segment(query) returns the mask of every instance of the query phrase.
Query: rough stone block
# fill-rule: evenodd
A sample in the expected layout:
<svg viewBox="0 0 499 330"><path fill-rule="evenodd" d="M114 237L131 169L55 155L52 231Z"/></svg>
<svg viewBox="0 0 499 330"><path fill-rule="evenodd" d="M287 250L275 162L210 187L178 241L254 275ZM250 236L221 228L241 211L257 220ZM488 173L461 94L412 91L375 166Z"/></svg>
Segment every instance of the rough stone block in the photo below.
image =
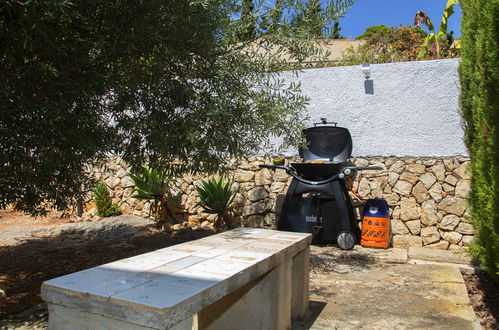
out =
<svg viewBox="0 0 499 330"><path fill-rule="evenodd" d="M432 166L436 164L437 160L435 159L429 158L431 159L425 159L423 160L423 164L427 166Z"/></svg>
<svg viewBox="0 0 499 330"><path fill-rule="evenodd" d="M272 177L271 173L269 169L263 168L265 169L262 169L255 174L255 184L258 186L260 186L273 183L272 182Z"/></svg>
<svg viewBox="0 0 499 330"><path fill-rule="evenodd" d="M397 204L400 199L399 195L395 193L390 193L388 194L384 194L383 197L385 199L389 206L393 206L397 205Z"/></svg>
<svg viewBox="0 0 499 330"><path fill-rule="evenodd" d="M422 174L425 173L426 167L424 164L420 164L417 163L413 164L407 165L407 170L410 172L418 174Z"/></svg>
<svg viewBox="0 0 499 330"><path fill-rule="evenodd" d="M420 182L419 182L413 187L412 191L412 195L417 199L415 200L419 203L421 203L429 199L430 197L428 191L424 185Z"/></svg>
<svg viewBox="0 0 499 330"><path fill-rule="evenodd" d="M237 182L248 182L253 181L253 180L255 176L255 172L251 171L242 170L238 170L235 172L234 179Z"/></svg>
<svg viewBox="0 0 499 330"><path fill-rule="evenodd" d="M405 161L399 160L394 163L394 164L390 166L389 171L392 172L399 174L402 173L406 166L404 162Z"/></svg>
<svg viewBox="0 0 499 330"><path fill-rule="evenodd" d="M405 224L409 229L412 235L417 235L420 233L421 229L421 221L419 220L409 220L411 221L406 221Z"/></svg>
<svg viewBox="0 0 499 330"><path fill-rule="evenodd" d="M445 171L446 173L445 166L442 164L437 164L433 166L430 169L435 176L438 181L443 181L445 177Z"/></svg>
<svg viewBox="0 0 499 330"><path fill-rule="evenodd" d="M401 215L400 213L401 220L408 220L419 219L421 214L421 210L416 201L415 198L403 198L401 202Z"/></svg>
<svg viewBox="0 0 499 330"><path fill-rule="evenodd" d="M438 230L435 226L431 226L427 227L423 227L421 230L421 234L423 242L424 246L425 245L437 242L440 240L440 234Z"/></svg>
<svg viewBox="0 0 499 330"><path fill-rule="evenodd" d="M358 190L358 194L363 197L367 197L370 193L371 192L371 188L369 182L366 178L362 178L359 183Z"/></svg>
<svg viewBox="0 0 499 330"><path fill-rule="evenodd" d="M461 233L453 232L442 231L441 234L442 238L447 241L451 243L456 245L461 241L462 237Z"/></svg>
<svg viewBox="0 0 499 330"><path fill-rule="evenodd" d="M419 175L408 171L405 171L400 175L399 180L400 180L408 182L413 185L418 181L419 177Z"/></svg>
<svg viewBox="0 0 499 330"><path fill-rule="evenodd" d="M472 224L464 222L460 222L455 231L459 233L464 234L470 235L474 234L474 228Z"/></svg>
<svg viewBox="0 0 499 330"><path fill-rule="evenodd" d="M437 179L434 174L430 173L423 173L419 178L420 182L426 187L424 188L430 189L433 184L437 181Z"/></svg>
<svg viewBox="0 0 499 330"><path fill-rule="evenodd" d="M461 180L456 184L455 191L455 196L458 197L463 198L467 198L471 190L470 183L470 181L468 180Z"/></svg>
<svg viewBox="0 0 499 330"><path fill-rule="evenodd" d="M264 213L269 210L267 207L267 202L264 200L257 202L250 205L245 206L243 209L243 216L247 216L255 214L260 214Z"/></svg>
<svg viewBox="0 0 499 330"><path fill-rule="evenodd" d="M278 193L282 192L285 187L285 183L281 182L273 182L270 187L270 191L274 193Z"/></svg>
<svg viewBox="0 0 499 330"><path fill-rule="evenodd" d="M411 246L422 246L422 241L421 237L417 236L409 235L394 235L393 238L393 247L396 248L407 248Z"/></svg>
<svg viewBox="0 0 499 330"><path fill-rule="evenodd" d="M392 219L391 222L392 233L395 235L400 235L409 234L409 230L406 226L403 221L399 220Z"/></svg>
<svg viewBox="0 0 499 330"><path fill-rule="evenodd" d="M443 192L441 184L438 182L437 182L430 188L429 193L431 196L437 203L441 201L442 199Z"/></svg>
<svg viewBox="0 0 499 330"><path fill-rule="evenodd" d="M439 241L439 242L427 245L425 245L425 248L437 249L442 250L447 250L450 244L450 243L444 240Z"/></svg>
<svg viewBox="0 0 499 330"><path fill-rule="evenodd" d="M248 192L247 196L248 196L249 201L253 202L258 201L264 199L268 197L268 194L264 187L260 186L258 186Z"/></svg>
<svg viewBox="0 0 499 330"><path fill-rule="evenodd" d="M357 166L367 166L369 165L369 161L367 159L359 158L355 158L354 160L354 164Z"/></svg>
<svg viewBox="0 0 499 330"><path fill-rule="evenodd" d="M291 177L283 170L275 170L275 172L273 176L274 181L279 182L286 182Z"/></svg>
<svg viewBox="0 0 499 330"><path fill-rule="evenodd" d="M447 183L443 183L442 186L443 191L447 193L452 192L455 190L455 187Z"/></svg>
<svg viewBox="0 0 499 330"><path fill-rule="evenodd" d="M422 208L421 221L425 226L429 226L436 225L438 221L437 210L437 205L434 200L429 200L422 203Z"/></svg>
<svg viewBox="0 0 499 330"><path fill-rule="evenodd" d="M244 222L246 227L250 227L257 228L262 227L264 223L264 216L260 215L250 215Z"/></svg>
<svg viewBox="0 0 499 330"><path fill-rule="evenodd" d="M446 212L449 213L456 215L460 217L463 216L463 215L467 208L467 202L465 199L457 197L451 196L447 196L438 204L437 208Z"/></svg>
<svg viewBox="0 0 499 330"><path fill-rule="evenodd" d="M449 158L451 159L444 159L443 162L447 171L452 171L459 166L459 162L455 159L453 158Z"/></svg>
<svg viewBox="0 0 499 330"><path fill-rule="evenodd" d="M454 230L458 226L460 219L458 216L454 215L450 214L452 215L447 215L443 217L443 218L438 225L438 228L441 229L445 230L450 231Z"/></svg>
<svg viewBox="0 0 499 330"><path fill-rule="evenodd" d="M461 244L462 242L463 246L468 246L472 244L473 242L473 236L469 235L463 235L462 239L461 240Z"/></svg>
<svg viewBox="0 0 499 330"><path fill-rule="evenodd" d="M410 196L412 189L413 185L410 183L405 181L399 180L399 182L398 180L393 188L393 191L399 194L407 197Z"/></svg>
<svg viewBox="0 0 499 330"><path fill-rule="evenodd" d="M467 161L458 166L457 168L453 170L453 174L454 174L460 179L468 180L471 179L471 178L467 169L469 162Z"/></svg>
<svg viewBox="0 0 499 330"><path fill-rule="evenodd" d="M466 254L456 253L452 251L446 250L431 249L418 247L410 247L408 250L408 256L410 259L414 259L430 261L442 262L462 264L471 264L472 259L468 256Z"/></svg>
<svg viewBox="0 0 499 330"><path fill-rule="evenodd" d="M449 184L453 186L455 186L458 181L458 180L455 176L451 175L447 175L444 181L444 182Z"/></svg>
<svg viewBox="0 0 499 330"><path fill-rule="evenodd" d="M397 181L400 175L394 172L389 172L388 175L388 182L390 186L393 186Z"/></svg>

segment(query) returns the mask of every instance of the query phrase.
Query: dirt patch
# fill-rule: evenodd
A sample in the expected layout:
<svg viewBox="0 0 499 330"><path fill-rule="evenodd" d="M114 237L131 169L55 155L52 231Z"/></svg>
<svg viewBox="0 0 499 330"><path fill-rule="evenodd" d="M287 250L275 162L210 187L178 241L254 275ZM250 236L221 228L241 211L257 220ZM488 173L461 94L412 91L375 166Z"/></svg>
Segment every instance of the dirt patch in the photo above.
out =
<svg viewBox="0 0 499 330"><path fill-rule="evenodd" d="M480 270L473 273L463 273L463 277L465 281L469 297L476 315L484 329L499 329L499 282L493 281L486 272Z"/></svg>
<svg viewBox="0 0 499 330"><path fill-rule="evenodd" d="M0 231L12 227L39 227L52 226L70 222L73 222L72 217L65 215L61 212L49 212L46 216L32 217L28 215L21 212L14 212L4 211L0 210Z"/></svg>

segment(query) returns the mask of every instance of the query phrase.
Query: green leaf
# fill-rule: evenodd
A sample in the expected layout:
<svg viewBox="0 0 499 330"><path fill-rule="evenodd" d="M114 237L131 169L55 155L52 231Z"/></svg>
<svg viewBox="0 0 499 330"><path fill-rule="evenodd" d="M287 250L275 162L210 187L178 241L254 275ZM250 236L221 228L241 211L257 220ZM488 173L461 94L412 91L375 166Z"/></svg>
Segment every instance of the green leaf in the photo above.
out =
<svg viewBox="0 0 499 330"><path fill-rule="evenodd" d="M101 181L95 185L93 191L95 204L97 210L96 214L101 217L106 217L121 214L121 208L116 204L112 203L112 201L109 192L105 183Z"/></svg>
<svg viewBox="0 0 499 330"><path fill-rule="evenodd" d="M230 205L234 199L236 194L232 189L233 182L229 180L226 183L224 177L212 178L209 181L201 180L201 185L196 187L196 192L200 200L196 205L202 207L204 213L217 214L222 215L232 210Z"/></svg>
<svg viewBox="0 0 499 330"><path fill-rule="evenodd" d="M444 11L441 19L440 28L438 34L438 38L441 38L447 34L447 30L448 20L450 16L454 13L454 7L457 3L458 5L458 0L448 0Z"/></svg>
<svg viewBox="0 0 499 330"><path fill-rule="evenodd" d="M435 43L436 39L436 37L434 33L432 33L428 35L425 40L421 47L421 49L418 55L418 59L425 58L429 51L429 47Z"/></svg>

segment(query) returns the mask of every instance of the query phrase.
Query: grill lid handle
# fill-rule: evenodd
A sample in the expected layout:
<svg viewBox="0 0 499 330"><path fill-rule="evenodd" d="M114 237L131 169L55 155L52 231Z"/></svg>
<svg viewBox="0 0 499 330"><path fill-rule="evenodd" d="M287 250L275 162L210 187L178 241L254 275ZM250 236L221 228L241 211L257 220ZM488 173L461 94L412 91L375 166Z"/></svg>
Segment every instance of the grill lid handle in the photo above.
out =
<svg viewBox="0 0 499 330"><path fill-rule="evenodd" d="M326 118L320 118L321 122L318 122L314 123L314 127L317 127L317 125L323 125L332 124L336 127L337 126L337 122L328 122Z"/></svg>

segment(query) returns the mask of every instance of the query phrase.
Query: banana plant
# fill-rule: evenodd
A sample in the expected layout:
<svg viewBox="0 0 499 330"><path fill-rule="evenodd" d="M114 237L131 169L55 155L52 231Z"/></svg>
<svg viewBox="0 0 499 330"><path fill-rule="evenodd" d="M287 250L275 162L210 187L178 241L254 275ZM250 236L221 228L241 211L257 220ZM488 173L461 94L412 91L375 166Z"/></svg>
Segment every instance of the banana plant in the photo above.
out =
<svg viewBox="0 0 499 330"><path fill-rule="evenodd" d="M224 177L219 177L218 179L212 178L209 181L201 180L201 186L196 186L196 192L200 200L196 205L201 207L204 213L215 214L217 215L214 225L216 230L220 230L224 223L228 228L232 228L231 213L233 209L231 205L236 195L236 191L232 191L233 182L229 180L225 181Z"/></svg>
<svg viewBox="0 0 499 330"><path fill-rule="evenodd" d="M168 219L174 223L178 222L175 214L171 208L171 206L176 197L170 194L170 182L171 176L169 172L165 170L160 170L146 166L142 166L142 171L136 174L131 174L130 176L135 185L133 198L141 200L149 200L153 202L149 214L154 211L154 215L153 217L159 228L163 226L166 231L168 223Z"/></svg>
<svg viewBox="0 0 499 330"><path fill-rule="evenodd" d="M439 30L437 34L436 34L434 26L427 14L420 10L416 13L414 23L417 26L426 25L431 33L427 36L422 45L419 53L417 57L419 59L426 57L432 44L436 45L437 58L440 58L440 42L443 37L447 35L447 31L448 21L449 17L454 13L454 6L460 1L456 0L448 0L442 16Z"/></svg>

